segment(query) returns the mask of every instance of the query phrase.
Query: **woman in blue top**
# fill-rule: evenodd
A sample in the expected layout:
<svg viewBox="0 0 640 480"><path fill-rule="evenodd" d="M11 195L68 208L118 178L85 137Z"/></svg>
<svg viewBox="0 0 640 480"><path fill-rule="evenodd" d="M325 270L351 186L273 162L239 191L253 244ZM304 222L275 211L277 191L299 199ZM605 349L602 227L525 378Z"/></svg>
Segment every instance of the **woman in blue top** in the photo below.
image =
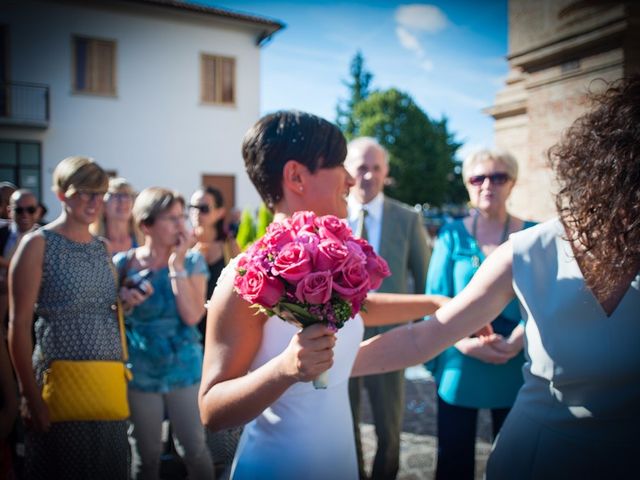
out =
<svg viewBox="0 0 640 480"><path fill-rule="evenodd" d="M144 235L145 240L142 246L116 255L113 260L124 282L120 292L125 307L127 336L133 379L128 387L132 427L131 436L134 459L133 478L158 479L162 446L161 425L166 412L171 423L177 449L184 459L190 479L214 479L213 467L205 441L205 433L199 417L197 396L201 375L203 352L197 325L203 315L208 271L205 260L200 253L188 250L189 240L185 225L184 202L182 198L170 190L155 187L143 190L136 199L133 208L133 215ZM135 272L151 271L148 283L137 288L132 282Z"/></svg>
<svg viewBox="0 0 640 480"><path fill-rule="evenodd" d="M436 479L473 479L475 468L475 443L478 408L491 408L493 433L496 437L523 381L521 369L524 362L522 348L524 328L519 325L521 317L517 303L514 299L491 324L494 332L490 342L473 337L464 338L425 365L434 375L438 388L438 456ZM499 245L507 240L509 234L534 225L508 214L506 203L517 178L518 166L512 155L503 151L480 150L467 157L463 164L463 177L474 211L470 216L442 226L429 265L426 293L454 297L467 285L484 259ZM509 343L518 345L515 352Z"/></svg>

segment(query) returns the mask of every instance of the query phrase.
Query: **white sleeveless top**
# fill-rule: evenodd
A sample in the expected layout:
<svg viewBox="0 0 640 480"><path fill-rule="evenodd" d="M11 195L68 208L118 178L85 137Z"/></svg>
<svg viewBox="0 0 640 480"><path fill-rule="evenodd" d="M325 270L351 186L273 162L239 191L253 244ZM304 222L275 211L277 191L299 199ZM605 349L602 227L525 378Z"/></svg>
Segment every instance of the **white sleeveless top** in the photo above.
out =
<svg viewBox="0 0 640 480"><path fill-rule="evenodd" d="M525 328L525 346L526 362L523 369L525 382L497 439L487 467L487 479L506 478L558 479L563 478L627 478L635 471L640 453L640 272L635 278L613 313L608 317L594 295L587 287L560 221L555 219L512 235L513 253L513 286L521 305Z"/></svg>
<svg viewBox="0 0 640 480"><path fill-rule="evenodd" d="M345 323L344 327L337 332L337 340L334 350L334 366L329 370L328 387L324 390L316 390L311 382L294 384L273 404L262 412L262 414L245 426L234 461L231 474L232 479L298 480L357 479L358 472L352 421L348 392L348 381L363 334L362 318L358 315ZM288 345L293 336L299 329L277 317L270 317L265 324L262 343L251 368L256 369L283 351Z"/></svg>

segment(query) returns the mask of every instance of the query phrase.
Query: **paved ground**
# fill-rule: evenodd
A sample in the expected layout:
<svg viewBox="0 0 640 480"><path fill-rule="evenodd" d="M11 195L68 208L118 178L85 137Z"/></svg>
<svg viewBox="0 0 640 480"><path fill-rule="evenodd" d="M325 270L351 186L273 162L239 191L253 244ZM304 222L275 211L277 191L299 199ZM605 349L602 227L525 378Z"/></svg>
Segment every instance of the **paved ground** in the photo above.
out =
<svg viewBox="0 0 640 480"><path fill-rule="evenodd" d="M436 414L437 403L434 383L425 373L423 367L415 367L407 371L405 415L401 437L401 448L400 469L397 480L429 480L434 478L436 459L437 437ZM490 417L488 412L482 411L479 416L478 435L476 446L476 479L482 479L486 462L491 446L491 436ZM376 447L375 429L371 423L370 409L366 401L363 407L363 422L361 423L363 447L365 459L365 468L369 473Z"/></svg>

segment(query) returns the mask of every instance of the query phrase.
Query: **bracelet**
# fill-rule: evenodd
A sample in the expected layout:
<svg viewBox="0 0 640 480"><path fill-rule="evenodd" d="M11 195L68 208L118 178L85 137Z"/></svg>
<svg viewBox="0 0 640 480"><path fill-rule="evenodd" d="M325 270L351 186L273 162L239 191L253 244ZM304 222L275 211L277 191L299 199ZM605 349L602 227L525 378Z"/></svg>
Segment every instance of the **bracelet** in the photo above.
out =
<svg viewBox="0 0 640 480"><path fill-rule="evenodd" d="M170 279L187 278L188 276L188 274L186 270L180 270L178 271L170 271L169 273L169 277Z"/></svg>

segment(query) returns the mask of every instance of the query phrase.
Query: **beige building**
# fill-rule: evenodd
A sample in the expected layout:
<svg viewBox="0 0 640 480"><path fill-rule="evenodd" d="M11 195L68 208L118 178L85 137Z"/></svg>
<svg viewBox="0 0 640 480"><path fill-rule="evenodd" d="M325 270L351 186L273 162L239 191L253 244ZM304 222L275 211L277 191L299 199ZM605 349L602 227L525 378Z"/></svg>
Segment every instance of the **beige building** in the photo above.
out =
<svg viewBox="0 0 640 480"><path fill-rule="evenodd" d="M518 184L511 197L511 207L515 213L534 220L544 220L554 215L555 207L553 202L554 182L547 165L547 150L558 141L562 133L587 107L585 94L589 91L602 91L606 81L616 80L640 69L640 2L634 1L625 2L613 0L509 0L509 72L505 87L497 95L495 105L485 110L495 119L495 146L511 151L518 159L521 167Z"/></svg>

